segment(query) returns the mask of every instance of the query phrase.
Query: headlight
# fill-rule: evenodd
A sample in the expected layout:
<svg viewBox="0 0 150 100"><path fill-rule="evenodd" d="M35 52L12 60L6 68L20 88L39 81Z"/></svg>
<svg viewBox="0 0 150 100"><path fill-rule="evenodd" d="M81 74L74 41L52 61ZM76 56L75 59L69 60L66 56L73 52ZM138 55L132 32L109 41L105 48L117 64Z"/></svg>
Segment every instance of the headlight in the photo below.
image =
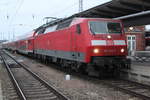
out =
<svg viewBox="0 0 150 100"><path fill-rule="evenodd" d="M92 51L96 54L99 53L99 49L95 48L97 49L95 49Z"/></svg>
<svg viewBox="0 0 150 100"><path fill-rule="evenodd" d="M122 53L126 50L122 48L121 50L121 54Z"/></svg>
<svg viewBox="0 0 150 100"><path fill-rule="evenodd" d="M109 39L111 39L111 36L109 35L106 37Z"/></svg>

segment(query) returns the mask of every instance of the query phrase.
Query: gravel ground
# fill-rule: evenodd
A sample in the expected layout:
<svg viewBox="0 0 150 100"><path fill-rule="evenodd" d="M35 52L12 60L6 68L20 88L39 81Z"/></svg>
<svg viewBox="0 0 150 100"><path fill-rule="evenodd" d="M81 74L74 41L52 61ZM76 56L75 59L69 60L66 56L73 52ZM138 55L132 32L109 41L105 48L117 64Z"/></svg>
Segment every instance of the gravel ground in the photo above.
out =
<svg viewBox="0 0 150 100"><path fill-rule="evenodd" d="M21 62L21 61L25 64L29 66L30 66L31 69L48 82L54 86L64 94L68 96L71 100L141 100L129 95L116 90L116 89L111 88L99 83L94 82L89 80L83 79L79 77L73 76L71 76L71 80L65 80L65 75L67 74L63 72L52 67L57 65L49 64L49 66L42 64L34 60L23 57L19 55L15 55L17 56L19 61Z"/></svg>
<svg viewBox="0 0 150 100"><path fill-rule="evenodd" d="M19 100L18 97L18 95L17 95L13 85L8 75L6 68L1 64L0 65L0 78L2 81L2 88L3 100Z"/></svg>

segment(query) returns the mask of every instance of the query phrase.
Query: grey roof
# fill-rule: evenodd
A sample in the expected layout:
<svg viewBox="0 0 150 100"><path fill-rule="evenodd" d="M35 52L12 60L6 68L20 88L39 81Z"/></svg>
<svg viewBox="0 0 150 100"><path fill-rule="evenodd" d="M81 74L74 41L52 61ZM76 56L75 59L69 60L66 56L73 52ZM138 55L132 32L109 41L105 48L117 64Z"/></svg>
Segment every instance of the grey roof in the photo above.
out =
<svg viewBox="0 0 150 100"><path fill-rule="evenodd" d="M122 19L123 23L124 21L124 26L141 25L150 24L149 18L150 14L150 0L112 0L112 1L102 4L87 10L73 15L69 17L62 19L51 22L48 23L43 25L36 29L39 29L45 26L46 26L62 22L62 21L67 20L74 17L79 17L100 18L107 18Z"/></svg>
<svg viewBox="0 0 150 100"><path fill-rule="evenodd" d="M150 0L112 0L112 1L105 3L101 5L99 5L95 7L82 12L75 15L73 16L88 17L99 17L110 18L114 18L128 15L141 12L143 11L147 11L150 10Z"/></svg>
<svg viewBox="0 0 150 100"><path fill-rule="evenodd" d="M8 40L0 40L0 43L6 42Z"/></svg>

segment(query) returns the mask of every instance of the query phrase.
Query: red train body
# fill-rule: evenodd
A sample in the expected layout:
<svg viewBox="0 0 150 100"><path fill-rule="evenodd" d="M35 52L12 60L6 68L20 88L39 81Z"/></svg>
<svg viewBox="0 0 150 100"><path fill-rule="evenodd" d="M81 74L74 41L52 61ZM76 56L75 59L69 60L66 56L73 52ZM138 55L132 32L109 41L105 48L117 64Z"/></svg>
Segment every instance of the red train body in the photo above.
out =
<svg viewBox="0 0 150 100"><path fill-rule="evenodd" d="M99 69L104 68L110 66L114 68L126 68L126 66L128 62L126 58L127 52L127 48L126 41L123 29L123 26L120 20L116 20L99 18L72 18L74 19L69 19L55 23L40 27L33 32L32 31L32 36L22 40L16 41L15 42L15 46L17 51L27 54L31 54L37 57L37 58L50 59L55 62L57 62L61 63L65 65L72 64L77 69L82 65L84 64L92 66L102 66L97 68ZM88 69L88 67L85 68Z"/></svg>
<svg viewBox="0 0 150 100"><path fill-rule="evenodd" d="M7 46L7 49L12 49L10 50L16 51L23 54L33 54L34 46L34 36L33 38L34 34L34 31L33 31L31 32L30 32L23 36L21 37L17 37L20 38L12 42L10 42L5 44L5 49Z"/></svg>

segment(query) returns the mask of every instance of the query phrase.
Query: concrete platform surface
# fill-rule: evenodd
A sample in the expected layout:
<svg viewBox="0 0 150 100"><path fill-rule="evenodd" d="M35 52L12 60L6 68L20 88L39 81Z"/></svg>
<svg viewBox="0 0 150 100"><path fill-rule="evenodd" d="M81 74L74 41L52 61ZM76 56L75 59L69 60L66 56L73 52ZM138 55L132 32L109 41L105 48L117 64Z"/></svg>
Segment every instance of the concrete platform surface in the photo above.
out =
<svg viewBox="0 0 150 100"><path fill-rule="evenodd" d="M0 100L3 100L2 90L1 85L1 79L0 81Z"/></svg>
<svg viewBox="0 0 150 100"><path fill-rule="evenodd" d="M125 70L122 72L127 72L122 74L126 74L128 79L137 81L141 83L145 83L148 84L146 83L150 84L150 63L149 62L145 63L134 62L133 64L132 62L131 69L129 70Z"/></svg>

